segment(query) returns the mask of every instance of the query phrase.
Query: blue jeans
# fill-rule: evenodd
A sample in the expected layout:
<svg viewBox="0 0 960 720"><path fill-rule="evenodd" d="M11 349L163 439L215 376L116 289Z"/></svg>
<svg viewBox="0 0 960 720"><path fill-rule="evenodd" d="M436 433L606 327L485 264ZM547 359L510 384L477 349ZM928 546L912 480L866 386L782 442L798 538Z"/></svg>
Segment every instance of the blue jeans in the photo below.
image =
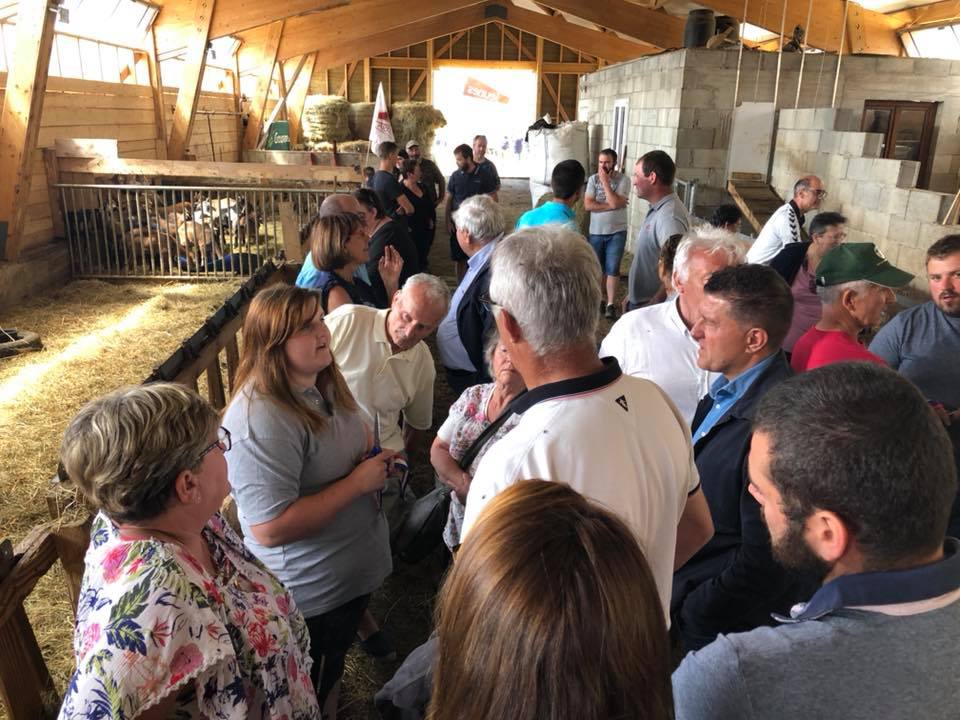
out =
<svg viewBox="0 0 960 720"><path fill-rule="evenodd" d="M627 234L625 230L611 234L590 234L588 238L590 243L597 255L599 263L604 270L606 276L619 277L620 273L620 265L624 254Z"/></svg>

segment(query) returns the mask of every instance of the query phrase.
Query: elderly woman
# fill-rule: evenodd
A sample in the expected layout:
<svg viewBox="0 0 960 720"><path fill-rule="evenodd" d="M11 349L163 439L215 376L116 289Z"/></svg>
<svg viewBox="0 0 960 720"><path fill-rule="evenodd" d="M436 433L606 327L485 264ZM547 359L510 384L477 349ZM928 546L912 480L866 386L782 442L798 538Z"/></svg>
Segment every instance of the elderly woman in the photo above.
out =
<svg viewBox="0 0 960 720"><path fill-rule="evenodd" d="M236 380L237 390L223 418L232 429L234 446L228 464L238 515L248 546L289 588L306 618L315 685L325 717L335 715L337 692L346 654L373 590L379 587L392 569L386 520L380 511L376 493L384 487L392 451L370 456L371 440L357 405L329 350L330 337L317 293L283 284L262 289L251 303L243 328L244 345Z"/></svg>
<svg viewBox="0 0 960 720"><path fill-rule="evenodd" d="M816 269L824 255L830 250L843 242L846 237L846 218L838 212L821 212L814 217L809 226L810 242L788 243L771 261L770 266L780 274L790 287L794 300L794 310L791 326L782 346L787 353L791 353L798 339L811 327L820 321L822 312L821 300L816 291Z"/></svg>
<svg viewBox="0 0 960 720"><path fill-rule="evenodd" d="M369 259L365 265L360 268L360 273L366 276L374 295L376 307L388 308L392 295L381 274L380 261L390 247L398 253L402 261L402 269L399 275L399 286L403 285L407 278L420 272L420 265L416 247L409 233L405 222L395 220L389 217L377 193L371 189L361 188L354 191L354 196L360 204L362 213L365 219L365 229L370 239L369 252Z"/></svg>
<svg viewBox="0 0 960 720"><path fill-rule="evenodd" d="M439 653L434 674L432 698L427 715L432 720L539 720L543 718L666 720L673 717L669 643L654 577L631 530L614 515L561 483L530 480L519 482L497 495L483 511L464 543L441 592L437 612Z"/></svg>
<svg viewBox="0 0 960 720"><path fill-rule="evenodd" d="M444 540L451 552L459 545L465 505L471 478L483 455L485 449L509 432L520 420L521 416L516 414L507 419L488 439L483 448L479 449L466 468L461 467L461 459L488 426L495 421L510 402L525 390L523 379L514 368L506 347L500 343L499 335L495 332L488 342L485 355L495 382L468 387L451 407L447 418L437 432L430 454L431 462L440 480L453 490L447 523L444 532Z"/></svg>
<svg viewBox="0 0 960 720"><path fill-rule="evenodd" d="M250 552L217 512L230 489L224 455L231 447L230 433L219 427L218 413L192 390L172 383L124 388L87 404L68 426L62 445L62 467L99 511L93 523L75 629L76 670L67 689L59 718L119 717L144 719L173 717L309 719L318 717L319 709L310 674L307 628L288 591Z"/></svg>
<svg viewBox="0 0 960 720"><path fill-rule="evenodd" d="M296 283L300 287L317 288L320 292L322 309L326 314L343 304L359 304L375 306L375 298L370 286L354 277L357 269L369 261L369 238L366 233L365 222L349 212L315 216L306 230L310 245L310 259L315 269L309 274L301 272ZM391 296L397 290L402 264L399 254L391 247L387 246L378 264L379 272L387 294Z"/></svg>

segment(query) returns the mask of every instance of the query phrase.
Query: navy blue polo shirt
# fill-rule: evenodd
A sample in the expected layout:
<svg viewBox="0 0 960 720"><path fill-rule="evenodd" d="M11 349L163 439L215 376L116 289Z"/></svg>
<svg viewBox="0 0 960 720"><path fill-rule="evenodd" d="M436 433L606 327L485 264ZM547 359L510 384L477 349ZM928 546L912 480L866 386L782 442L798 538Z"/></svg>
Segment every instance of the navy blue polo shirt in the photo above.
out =
<svg viewBox="0 0 960 720"><path fill-rule="evenodd" d="M469 197L476 195L494 192L495 188L489 176L475 168L473 172L469 173L459 169L450 175L447 186L447 191L452 195L452 209L455 210Z"/></svg>

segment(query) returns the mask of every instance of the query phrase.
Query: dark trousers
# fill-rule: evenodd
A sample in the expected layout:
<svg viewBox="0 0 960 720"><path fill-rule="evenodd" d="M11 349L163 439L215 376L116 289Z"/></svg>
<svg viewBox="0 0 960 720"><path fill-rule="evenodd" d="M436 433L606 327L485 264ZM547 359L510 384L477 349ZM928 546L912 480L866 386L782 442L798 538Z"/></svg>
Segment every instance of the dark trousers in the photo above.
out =
<svg viewBox="0 0 960 720"><path fill-rule="evenodd" d="M361 618L369 602L370 594L358 597L321 615L305 618L311 644L310 653L313 663L311 675L321 709L332 689L343 674L345 657L355 638Z"/></svg>

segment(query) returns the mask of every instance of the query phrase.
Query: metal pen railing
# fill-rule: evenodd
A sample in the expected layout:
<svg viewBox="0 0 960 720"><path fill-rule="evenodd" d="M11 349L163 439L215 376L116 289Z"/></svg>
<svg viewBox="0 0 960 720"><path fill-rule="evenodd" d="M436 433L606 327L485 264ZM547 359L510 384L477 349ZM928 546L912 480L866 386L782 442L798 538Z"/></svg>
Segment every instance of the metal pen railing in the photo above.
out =
<svg viewBox="0 0 960 720"><path fill-rule="evenodd" d="M299 259L300 235L330 190L196 185L174 186L60 183L56 186L62 208L64 225L74 277L113 278L225 279L236 276L250 276L268 260Z"/></svg>

